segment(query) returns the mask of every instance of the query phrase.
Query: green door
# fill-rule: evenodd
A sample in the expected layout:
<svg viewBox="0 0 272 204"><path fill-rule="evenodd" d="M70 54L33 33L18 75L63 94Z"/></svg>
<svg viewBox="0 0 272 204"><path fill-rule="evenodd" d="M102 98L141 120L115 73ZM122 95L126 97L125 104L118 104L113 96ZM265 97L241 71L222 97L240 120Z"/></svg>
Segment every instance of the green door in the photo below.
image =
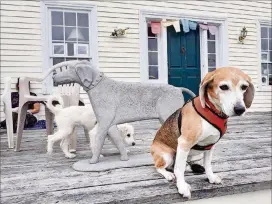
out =
<svg viewBox="0 0 272 204"><path fill-rule="evenodd" d="M187 33L182 32L182 24L181 26L181 32L176 32L173 26L167 27L168 61L168 83L174 86L179 87L185 87L189 89L198 95L200 80L201 80L200 63L200 44L199 29L195 30L191 30ZM185 100L188 100L190 98L189 95L185 94Z"/></svg>

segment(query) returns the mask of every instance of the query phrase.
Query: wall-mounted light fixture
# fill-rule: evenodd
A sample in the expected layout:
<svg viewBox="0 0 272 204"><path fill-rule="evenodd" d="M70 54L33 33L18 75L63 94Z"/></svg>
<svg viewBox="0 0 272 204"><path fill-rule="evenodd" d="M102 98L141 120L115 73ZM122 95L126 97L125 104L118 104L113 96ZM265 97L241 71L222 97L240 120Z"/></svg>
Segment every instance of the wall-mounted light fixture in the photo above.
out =
<svg viewBox="0 0 272 204"><path fill-rule="evenodd" d="M247 35L247 31L248 32L245 26L241 31L239 38L239 41L243 44L245 39Z"/></svg>
<svg viewBox="0 0 272 204"><path fill-rule="evenodd" d="M114 29L114 30L111 34L112 37L121 37L125 35L126 33L126 32L129 28L128 27L124 29Z"/></svg>

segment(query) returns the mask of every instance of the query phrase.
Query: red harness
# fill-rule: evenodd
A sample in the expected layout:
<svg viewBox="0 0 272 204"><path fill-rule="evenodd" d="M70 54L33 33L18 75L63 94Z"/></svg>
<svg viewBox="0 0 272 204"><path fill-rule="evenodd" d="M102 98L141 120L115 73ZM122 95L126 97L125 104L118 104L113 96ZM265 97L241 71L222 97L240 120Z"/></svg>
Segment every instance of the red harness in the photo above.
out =
<svg viewBox="0 0 272 204"><path fill-rule="evenodd" d="M216 143L210 144L206 146L201 146L196 144L196 145L192 147L192 149L197 150L210 150L213 146L213 145L217 143L225 133L227 128L227 122L228 116L222 112L216 109L216 108L206 97L206 104L205 108L202 107L199 96L192 99L192 104L195 110L200 116L217 129L220 133L220 137ZM179 116L179 125L180 127L181 121L181 116Z"/></svg>

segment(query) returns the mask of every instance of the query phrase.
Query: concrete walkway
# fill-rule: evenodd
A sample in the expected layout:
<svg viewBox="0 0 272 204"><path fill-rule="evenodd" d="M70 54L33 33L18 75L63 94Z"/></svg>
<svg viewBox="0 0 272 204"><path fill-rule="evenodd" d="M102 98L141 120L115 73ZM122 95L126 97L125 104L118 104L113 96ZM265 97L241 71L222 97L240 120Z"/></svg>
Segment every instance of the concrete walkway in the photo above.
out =
<svg viewBox="0 0 272 204"><path fill-rule="evenodd" d="M231 195L218 197L208 199L204 199L192 201L184 202L182 203L189 204L219 204L217 203L224 204L240 204L244 203L249 204L271 204L271 189L267 190L252 192L240 194ZM182 204L180 203L175 203L178 204Z"/></svg>

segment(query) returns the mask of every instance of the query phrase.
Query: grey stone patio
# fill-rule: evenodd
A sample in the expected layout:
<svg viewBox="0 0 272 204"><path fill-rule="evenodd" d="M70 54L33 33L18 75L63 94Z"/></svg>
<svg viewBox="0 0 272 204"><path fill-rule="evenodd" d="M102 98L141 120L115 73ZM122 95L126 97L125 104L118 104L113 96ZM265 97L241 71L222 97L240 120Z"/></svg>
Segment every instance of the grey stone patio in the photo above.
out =
<svg viewBox="0 0 272 204"><path fill-rule="evenodd" d="M7 141L5 133L1 132L1 203L47 203L63 203L67 204L74 203L170 203L185 201L178 193L174 183L168 182L155 171L152 163L132 168L124 168L98 172L77 172L71 168L76 161L90 157L89 146L85 139L82 129L78 131L77 157L73 159L66 159L57 144L52 156L46 156L46 135L44 129L36 131L24 131L21 147L22 152L15 152L7 148ZM207 182L205 175L195 175L190 172L186 172L186 180L192 185L192 199L198 199L271 188L271 113L250 113L243 117L230 118L228 132L217 146L213 159L214 171L223 177L223 185L212 185ZM130 148L130 154L150 153L150 146L156 131L160 126L158 120L133 122L136 133L135 137L137 145ZM118 154L117 150L107 142L102 153L106 156Z"/></svg>

